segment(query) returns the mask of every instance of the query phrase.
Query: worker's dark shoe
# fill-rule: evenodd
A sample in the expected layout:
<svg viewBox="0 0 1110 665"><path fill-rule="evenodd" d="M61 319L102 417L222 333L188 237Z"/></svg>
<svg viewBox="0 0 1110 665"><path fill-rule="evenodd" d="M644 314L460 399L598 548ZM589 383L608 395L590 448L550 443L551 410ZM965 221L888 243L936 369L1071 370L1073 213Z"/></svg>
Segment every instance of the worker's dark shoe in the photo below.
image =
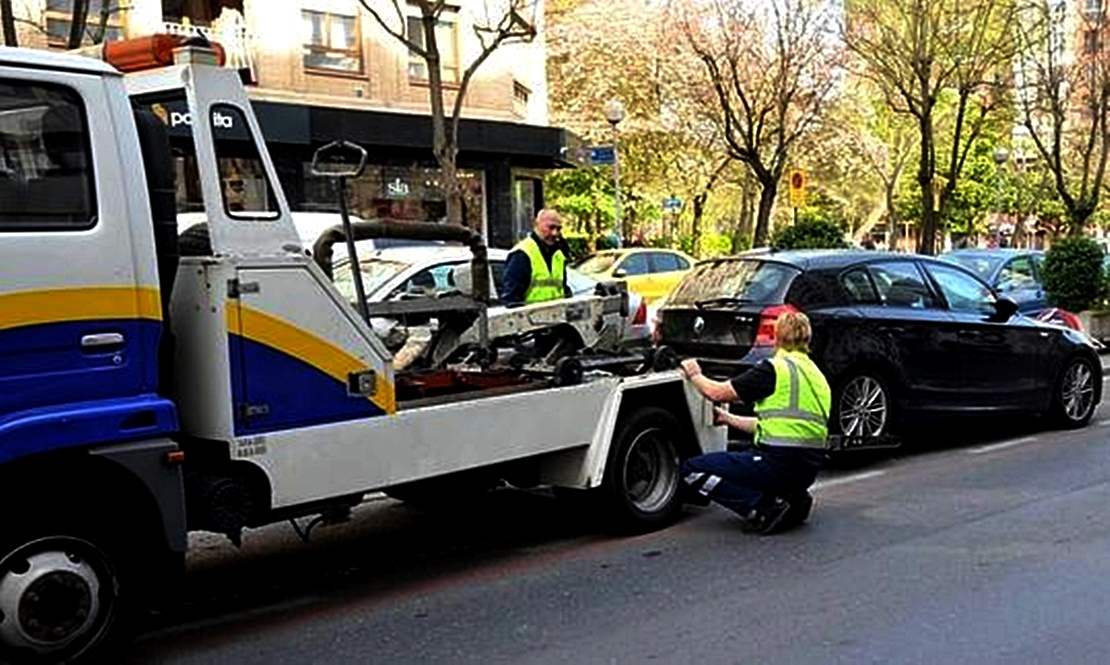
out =
<svg viewBox="0 0 1110 665"><path fill-rule="evenodd" d="M755 533L761 535L769 535L777 531L791 508L791 504L784 499L776 497L769 505L753 511L744 521L742 528L743 533Z"/></svg>
<svg viewBox="0 0 1110 665"><path fill-rule="evenodd" d="M779 526L780 531L796 527L802 525L807 520L812 508L814 501L812 496L807 492L799 497L792 497L787 501L792 505L790 509L783 519Z"/></svg>

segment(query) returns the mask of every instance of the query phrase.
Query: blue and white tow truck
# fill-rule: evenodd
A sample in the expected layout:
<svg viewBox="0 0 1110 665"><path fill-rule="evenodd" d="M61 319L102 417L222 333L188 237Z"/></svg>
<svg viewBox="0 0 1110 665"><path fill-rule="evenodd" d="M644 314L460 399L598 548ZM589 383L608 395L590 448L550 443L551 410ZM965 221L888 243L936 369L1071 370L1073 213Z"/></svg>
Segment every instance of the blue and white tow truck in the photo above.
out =
<svg viewBox="0 0 1110 665"><path fill-rule="evenodd" d="M589 357L567 359L551 376L522 365L493 370L487 361L476 371L450 367L395 370L392 354L301 243L244 89L234 71L218 66L217 52L155 37L124 51L126 75L107 61L0 47L0 473L0 662L75 662L95 657L121 638L138 612L172 600L183 575L188 531L205 529L239 539L244 530L282 520L341 517L372 491L403 497L455 490L462 480L501 478L512 483L588 489L620 523L641 529L665 525L680 509L678 466L683 457L724 446L724 430L713 425L712 407L685 386L676 370L622 372ZM174 191L193 170L205 204L211 250L191 257L179 252ZM171 150L165 120L167 108L186 109L193 143L183 159Z"/></svg>

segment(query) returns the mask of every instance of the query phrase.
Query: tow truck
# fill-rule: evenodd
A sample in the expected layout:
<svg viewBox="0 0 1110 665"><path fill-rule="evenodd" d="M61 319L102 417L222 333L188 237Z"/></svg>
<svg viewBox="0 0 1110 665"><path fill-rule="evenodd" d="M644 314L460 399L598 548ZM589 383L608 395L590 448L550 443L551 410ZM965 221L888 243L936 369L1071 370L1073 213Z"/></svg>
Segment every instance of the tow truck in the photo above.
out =
<svg viewBox="0 0 1110 665"><path fill-rule="evenodd" d="M712 407L654 357L638 364L602 356L564 354L545 372L542 358L499 366L484 334L469 341L465 358L437 357L437 363L411 370L394 369L392 356L355 306L340 293L297 234L251 105L236 72L220 66L220 49L159 35L103 46L100 59L0 47L0 379L0 662L79 662L105 656L147 610L173 601L182 584L188 531L209 530L238 541L245 530L284 520L339 521L371 491L406 496L451 491L474 478L586 490L622 526L636 530L662 527L680 510L679 465L684 457L725 447L724 429L713 424ZM202 194L210 233L210 252L179 254L174 193L189 169L178 169L165 126L168 107L192 126L187 156ZM456 226L445 231L475 245L477 277L470 304L484 305L480 241ZM246 176L252 196L245 199L231 185ZM345 224L337 236L349 241L361 231Z"/></svg>

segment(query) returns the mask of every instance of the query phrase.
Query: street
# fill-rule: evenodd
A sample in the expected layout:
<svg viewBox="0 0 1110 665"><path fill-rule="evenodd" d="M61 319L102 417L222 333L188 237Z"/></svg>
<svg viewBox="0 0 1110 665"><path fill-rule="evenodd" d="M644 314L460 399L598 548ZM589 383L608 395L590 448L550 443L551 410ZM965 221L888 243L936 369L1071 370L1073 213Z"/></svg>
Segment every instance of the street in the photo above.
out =
<svg viewBox="0 0 1110 665"><path fill-rule="evenodd" d="M1039 421L945 423L920 433L902 450L839 462L817 483L815 510L808 526L767 539L743 534L723 509L688 507L677 525L649 535L623 538L609 534L590 515L543 492L498 491L480 504L425 511L382 498L362 505L346 525L317 527L306 546L286 524L246 533L241 551L215 535L194 536L184 608L163 618L132 647L128 663L482 662L533 663L742 662L809 663L1102 663L1110 643L1110 617L1102 610L1110 590L1110 514L1110 409L1103 405L1088 428L1069 432L1047 431Z"/></svg>

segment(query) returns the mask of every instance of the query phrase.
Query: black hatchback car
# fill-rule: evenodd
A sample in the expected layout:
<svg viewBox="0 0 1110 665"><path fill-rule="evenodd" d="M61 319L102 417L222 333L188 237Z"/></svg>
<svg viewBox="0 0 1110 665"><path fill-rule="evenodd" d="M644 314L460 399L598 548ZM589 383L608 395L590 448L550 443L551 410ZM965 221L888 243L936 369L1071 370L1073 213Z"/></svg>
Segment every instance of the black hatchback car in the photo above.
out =
<svg viewBox="0 0 1110 665"><path fill-rule="evenodd" d="M917 417L940 413L1038 412L1047 415L1063 427L1082 427L1090 419L1102 396L1101 365L1094 344L1082 333L1023 317L1013 302L997 296L985 283L964 268L928 257L863 251L816 250L763 253L701 261L674 290L658 313L658 340L683 356L699 358L707 374L721 378L734 375L772 355L775 319L787 308L806 312L813 326L811 355L827 376L834 391L830 430L848 435L871 436L896 432L899 425Z"/></svg>

